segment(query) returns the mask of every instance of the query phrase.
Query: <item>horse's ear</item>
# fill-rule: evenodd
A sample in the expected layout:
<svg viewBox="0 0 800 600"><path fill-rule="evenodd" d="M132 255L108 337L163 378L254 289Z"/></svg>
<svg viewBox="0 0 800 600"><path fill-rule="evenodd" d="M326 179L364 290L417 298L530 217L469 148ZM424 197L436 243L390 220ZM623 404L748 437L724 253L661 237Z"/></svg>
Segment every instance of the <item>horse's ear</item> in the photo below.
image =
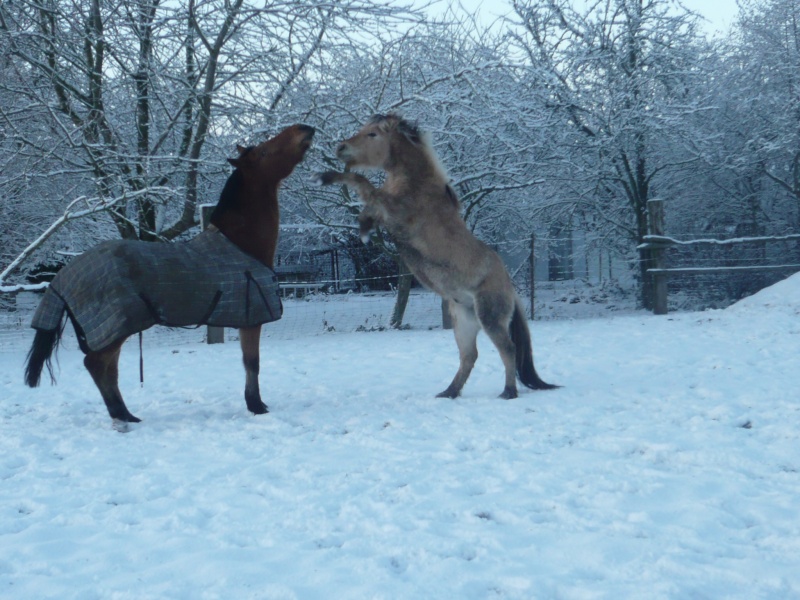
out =
<svg viewBox="0 0 800 600"><path fill-rule="evenodd" d="M238 144L236 146L236 150L239 154L238 158L229 158L227 159L230 164L236 168L239 168L241 165L241 160L248 151L251 150L251 147L245 147Z"/></svg>
<svg viewBox="0 0 800 600"><path fill-rule="evenodd" d="M416 145L420 145L423 141L421 132L416 125L405 120L401 119L397 124L398 131L404 135L410 142Z"/></svg>
<svg viewBox="0 0 800 600"><path fill-rule="evenodd" d="M389 119L385 117L381 117L380 120L375 121L375 123L378 127L381 132L387 133L391 131L393 124Z"/></svg>

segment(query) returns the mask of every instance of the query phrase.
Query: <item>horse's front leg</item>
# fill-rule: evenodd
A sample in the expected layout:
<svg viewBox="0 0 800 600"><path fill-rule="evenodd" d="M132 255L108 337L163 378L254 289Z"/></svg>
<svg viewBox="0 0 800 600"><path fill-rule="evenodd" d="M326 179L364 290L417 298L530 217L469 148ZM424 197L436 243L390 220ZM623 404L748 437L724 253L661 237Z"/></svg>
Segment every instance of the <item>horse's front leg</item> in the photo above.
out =
<svg viewBox="0 0 800 600"><path fill-rule="evenodd" d="M322 186L332 185L337 183L346 185L350 188L354 189L363 203L371 207L385 199L386 193L376 187L365 177L359 174L351 172L342 172L329 171L325 172L317 173L312 177L312 181Z"/></svg>
<svg viewBox="0 0 800 600"><path fill-rule="evenodd" d="M373 231L377 230L382 215L377 209L376 205L367 205L362 210L358 216L357 219L359 226L359 234L363 243L366 244L370 241L370 237Z"/></svg>
<svg viewBox="0 0 800 600"><path fill-rule="evenodd" d="M264 414L269 411L266 405L261 399L258 380L260 364L260 339L261 325L250 328L245 328L239 329L240 341L242 352L243 362L246 374L245 395L246 404L249 411L255 414Z"/></svg>

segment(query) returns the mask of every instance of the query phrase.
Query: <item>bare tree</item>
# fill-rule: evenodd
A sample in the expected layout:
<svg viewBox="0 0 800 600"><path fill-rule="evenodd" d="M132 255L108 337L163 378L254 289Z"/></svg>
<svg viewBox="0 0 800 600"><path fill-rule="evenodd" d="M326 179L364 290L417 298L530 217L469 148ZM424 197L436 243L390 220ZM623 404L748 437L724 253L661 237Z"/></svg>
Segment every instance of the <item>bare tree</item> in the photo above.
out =
<svg viewBox="0 0 800 600"><path fill-rule="evenodd" d="M561 203L590 216L594 224L602 223L613 239L628 239L633 250L648 232L647 204L657 186L668 189L671 179L697 157L685 150L693 144L686 118L700 109L705 99L694 96L694 79L701 76L700 41L696 28L697 18L671 0L602 0L579 12L566 2L555 0L540 2L514 0L515 19L510 34L511 48L526 58L530 102L542 110L560 117L559 139L563 149ZM649 251L638 251L643 306L651 307L647 273L650 263Z"/></svg>
<svg viewBox="0 0 800 600"><path fill-rule="evenodd" d="M744 2L734 29L735 34L723 49L725 54L718 98L722 110L718 124L727 141L724 164L728 185L732 187L748 222L772 221L778 229L774 233L783 233L787 229L796 230L800 223L800 4L795 0L767 0L760 2Z"/></svg>
<svg viewBox="0 0 800 600"><path fill-rule="evenodd" d="M353 36L365 39L375 31L414 15L402 9L361 0L348 0L333 3L310 0L255 2L248 0L189 0L177 3L148 0L110 2L63 0L10 0L0 5L0 43L4 49L4 69L12 75L0 82L2 97L24 98L14 106L0 105L0 122L6 139L20 148L19 155L31 160L50 159L39 171L26 167L24 178L69 174L70 183L42 198L42 215L57 215L79 195L95 199L122 238L172 240L197 225L196 204L225 172L222 159L232 141L254 135L290 102L298 80L317 55L332 51ZM30 135L31 120L47 131Z"/></svg>

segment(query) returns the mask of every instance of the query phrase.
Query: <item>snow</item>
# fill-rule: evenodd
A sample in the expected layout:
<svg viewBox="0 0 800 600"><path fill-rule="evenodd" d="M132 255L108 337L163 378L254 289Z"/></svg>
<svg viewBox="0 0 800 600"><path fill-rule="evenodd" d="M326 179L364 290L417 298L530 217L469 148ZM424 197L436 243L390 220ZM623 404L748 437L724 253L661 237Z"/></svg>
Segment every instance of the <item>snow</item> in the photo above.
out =
<svg viewBox="0 0 800 600"><path fill-rule="evenodd" d="M503 381L499 357L483 335L480 339L481 358L458 400L434 399L456 371L457 353L451 332L433 330L333 333L289 339L262 338L261 386L272 413L254 418L245 410L238 344L154 343L145 347L145 387L139 387L137 344L127 344L121 362L121 388L131 411L144 420L126 433L115 432L73 342L61 348L59 384L30 390L22 385L22 365L29 341L0 340L0 597L45 599L234 598L282 599L331 598L542 598L569 599L800 598L800 399L798 395L800 343L800 274L724 310L654 316L642 314L531 323L537 368L544 379L564 386L548 393L524 390L516 401L498 400Z"/></svg>

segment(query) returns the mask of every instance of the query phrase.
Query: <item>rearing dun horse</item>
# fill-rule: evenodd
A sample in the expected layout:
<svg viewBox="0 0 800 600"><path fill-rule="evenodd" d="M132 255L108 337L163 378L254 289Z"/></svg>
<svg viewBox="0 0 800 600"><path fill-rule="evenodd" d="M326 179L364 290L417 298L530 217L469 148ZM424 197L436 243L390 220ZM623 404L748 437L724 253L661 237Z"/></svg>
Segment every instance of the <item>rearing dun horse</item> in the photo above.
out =
<svg viewBox="0 0 800 600"><path fill-rule="evenodd" d="M473 235L460 215L460 206L427 136L414 125L396 115L375 115L358 133L338 146L337 157L349 168L382 169L387 173L384 185L378 190L364 176L350 172L326 172L316 175L316 182L322 185L341 183L355 189L365 206L359 218L362 237L376 224L384 226L391 235L403 260L418 280L448 301L450 313L454 320L454 333L460 356L460 366L451 383L438 397L454 398L459 395L478 357L476 337L482 327L500 353L505 369L505 387L499 397L509 399L518 397L516 378L531 389L551 389L557 387L542 381L534 368L530 335L523 307L515 291L510 277L499 255Z"/></svg>
<svg viewBox="0 0 800 600"><path fill-rule="evenodd" d="M306 125L292 125L273 138L254 147L239 148L239 157L228 161L236 168L226 183L211 218L212 227L187 243L163 244L119 240L104 242L75 258L54 278L33 318L32 326L37 330L27 361L25 380L30 387L37 387L45 364L52 375L51 358L63 331L63 313L68 312L85 356L84 363L99 390L114 422L140 422L126 407L118 386L118 363L122 346L128 336L157 324L176 326L207 324L238 328L246 376L245 397L247 407L254 415L269 412L259 393L259 347L261 324L279 319L282 313L277 281L272 270L279 232L278 188L304 157L311 144L315 129Z"/></svg>

